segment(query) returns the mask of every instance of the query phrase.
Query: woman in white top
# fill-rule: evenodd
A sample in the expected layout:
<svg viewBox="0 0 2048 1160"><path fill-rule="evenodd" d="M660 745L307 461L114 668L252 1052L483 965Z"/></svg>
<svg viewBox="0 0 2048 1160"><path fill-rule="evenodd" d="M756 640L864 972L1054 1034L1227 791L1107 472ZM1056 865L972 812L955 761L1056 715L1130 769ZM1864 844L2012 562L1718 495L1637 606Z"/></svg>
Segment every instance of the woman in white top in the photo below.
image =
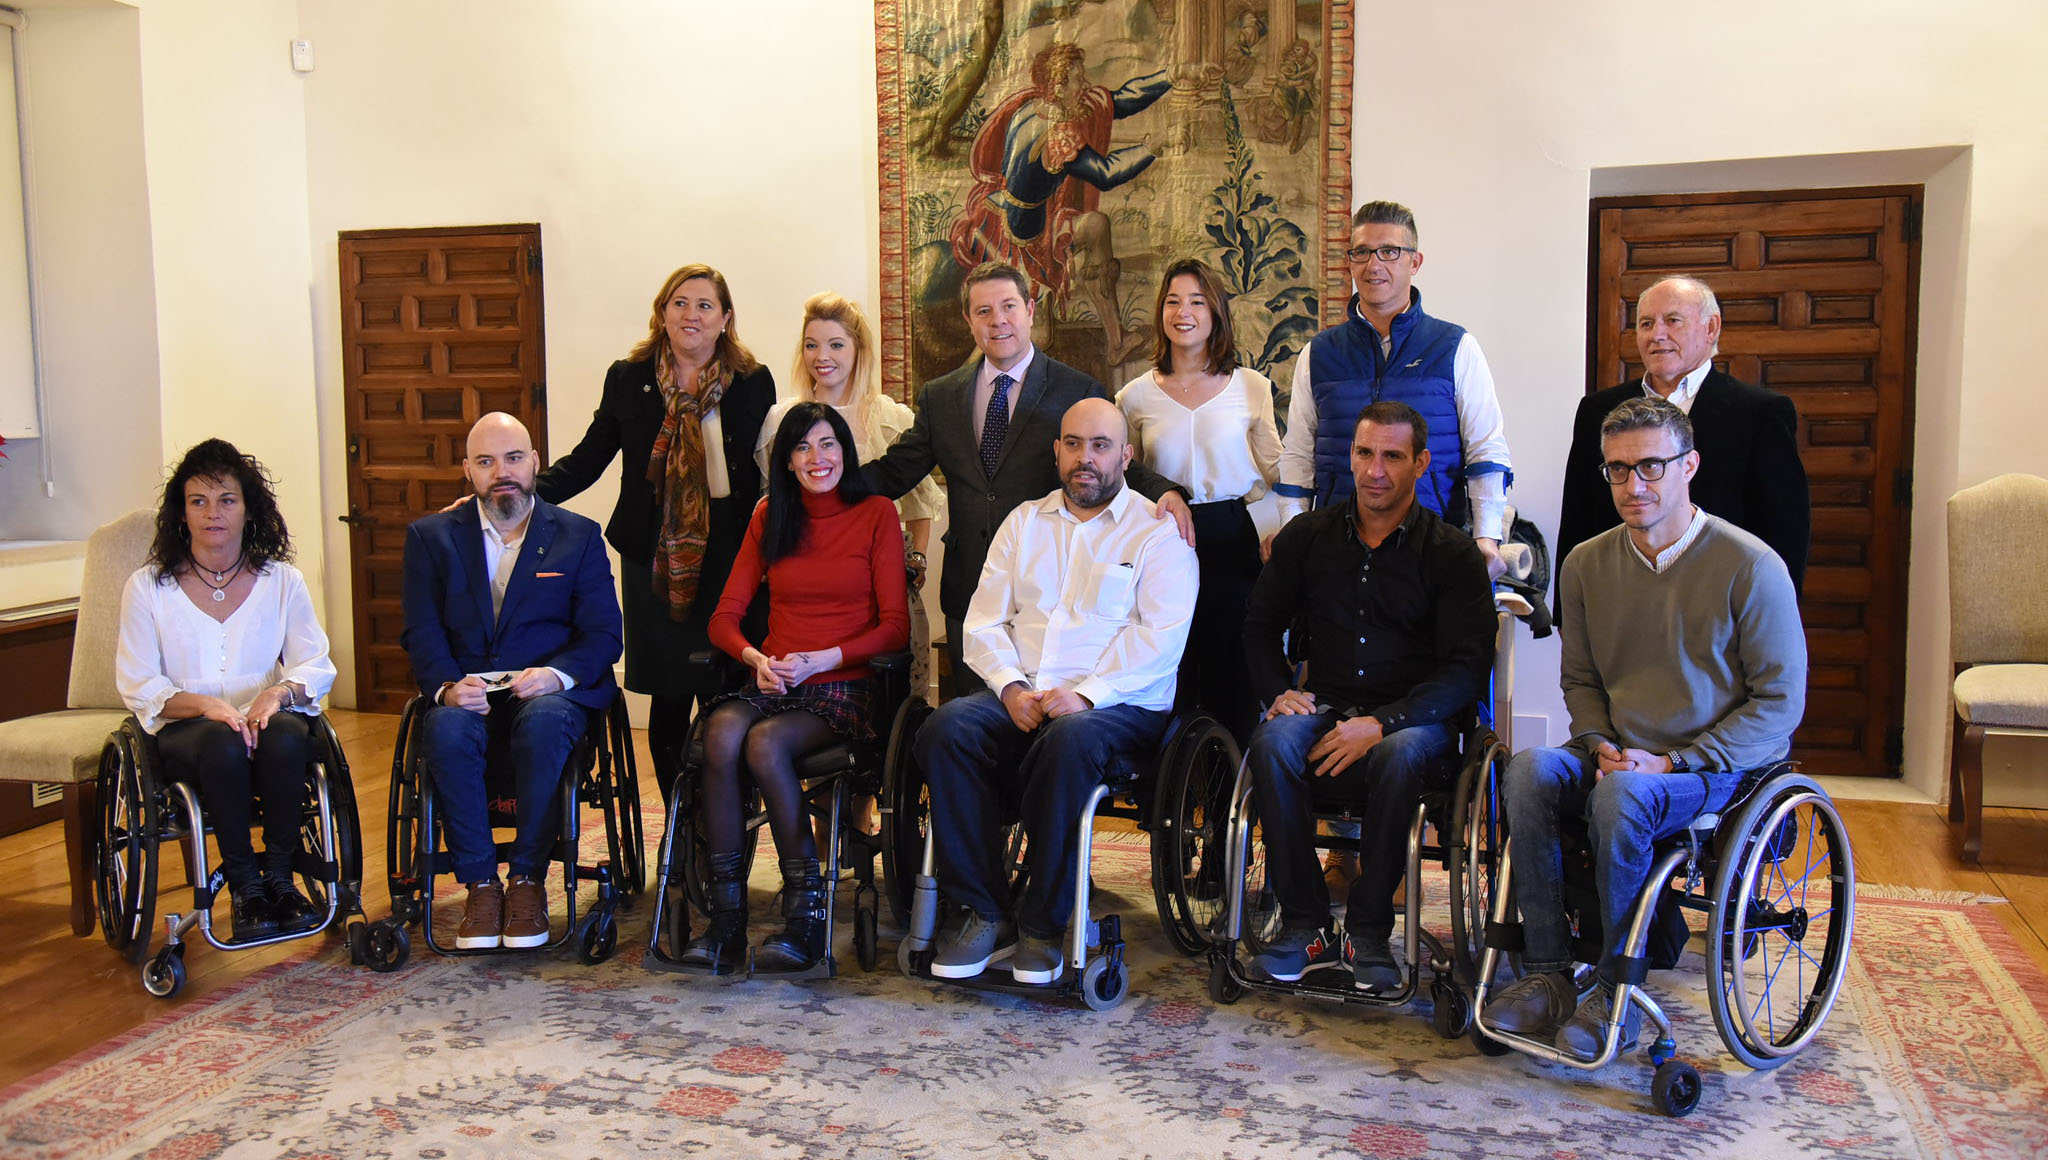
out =
<svg viewBox="0 0 2048 1160"><path fill-rule="evenodd" d="M906 405L880 392L874 332L858 306L839 294L828 292L814 295L805 302L803 327L792 374L795 395L769 409L754 453L763 478L769 477L768 448L785 414L796 403L814 401L829 404L847 420L861 461L875 459L914 423L914 412ZM928 476L896 503L905 534L906 561L911 570L911 688L918 692L929 686L931 659L929 626L920 593L927 569L925 556L932 520L944 502L936 481Z"/></svg>
<svg viewBox="0 0 2048 1160"><path fill-rule="evenodd" d="M131 576L124 590L115 677L122 699L156 741L167 780L197 783L232 898L232 938L246 940L313 925L320 917L291 879L308 789L309 716L317 715L336 673L304 579L289 563L290 540L264 468L223 440L208 439L189 450L164 486L148 561ZM259 861L251 840L252 797L260 796L265 849Z"/></svg>
<svg viewBox="0 0 2048 1160"><path fill-rule="evenodd" d="M1242 626L1248 596L1261 567L1259 536L1245 506L1263 496L1277 477L1280 443L1275 425L1271 382L1259 372L1239 365L1227 298L1217 274L1200 260L1184 259L1170 266L1161 280L1155 311L1155 367L1127 383L1117 395L1139 462L1190 489L1201 587L1180 671L1176 708L1185 711L1199 705L1245 743L1258 716L1243 657Z"/></svg>

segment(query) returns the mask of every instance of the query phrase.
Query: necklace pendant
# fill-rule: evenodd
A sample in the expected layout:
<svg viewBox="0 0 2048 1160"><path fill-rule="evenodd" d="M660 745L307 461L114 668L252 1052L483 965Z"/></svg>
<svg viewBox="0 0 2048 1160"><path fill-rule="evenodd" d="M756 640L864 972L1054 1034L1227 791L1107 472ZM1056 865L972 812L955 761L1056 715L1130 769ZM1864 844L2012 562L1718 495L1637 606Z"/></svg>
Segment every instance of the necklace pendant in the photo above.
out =
<svg viewBox="0 0 2048 1160"><path fill-rule="evenodd" d="M224 588L217 588L213 590L211 598L215 603L225 602L226 598Z"/></svg>

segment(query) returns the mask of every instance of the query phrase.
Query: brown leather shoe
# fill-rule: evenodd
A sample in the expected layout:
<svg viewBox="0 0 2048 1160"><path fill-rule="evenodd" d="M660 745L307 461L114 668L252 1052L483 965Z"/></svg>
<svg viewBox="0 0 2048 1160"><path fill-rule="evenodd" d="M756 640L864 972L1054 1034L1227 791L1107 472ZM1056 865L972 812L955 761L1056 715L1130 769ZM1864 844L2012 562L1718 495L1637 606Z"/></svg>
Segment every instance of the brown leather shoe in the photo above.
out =
<svg viewBox="0 0 2048 1160"><path fill-rule="evenodd" d="M550 935L550 926L545 888L543 884L528 876L521 875L511 878L506 897L506 916L503 929L503 945L508 948L528 948L546 945Z"/></svg>
<svg viewBox="0 0 2048 1160"><path fill-rule="evenodd" d="M457 931L456 944L457 949L484 949L500 947L506 904L505 890L495 879L470 885L463 919Z"/></svg>
<svg viewBox="0 0 2048 1160"><path fill-rule="evenodd" d="M1341 906L1346 903L1352 883L1358 878L1360 871L1358 856L1354 851L1328 850L1323 864L1325 884L1333 905Z"/></svg>

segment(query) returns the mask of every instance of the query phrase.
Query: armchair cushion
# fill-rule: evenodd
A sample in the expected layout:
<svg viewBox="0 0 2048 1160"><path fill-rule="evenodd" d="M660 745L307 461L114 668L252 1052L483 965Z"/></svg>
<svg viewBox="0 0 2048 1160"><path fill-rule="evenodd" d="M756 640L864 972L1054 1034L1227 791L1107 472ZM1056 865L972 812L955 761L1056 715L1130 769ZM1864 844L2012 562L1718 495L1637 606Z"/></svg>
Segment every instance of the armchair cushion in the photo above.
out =
<svg viewBox="0 0 2048 1160"><path fill-rule="evenodd" d="M1954 681L1954 692L1958 714L1968 723L1988 727L2028 728L2048 730L2048 664L1984 664L1965 669Z"/></svg>

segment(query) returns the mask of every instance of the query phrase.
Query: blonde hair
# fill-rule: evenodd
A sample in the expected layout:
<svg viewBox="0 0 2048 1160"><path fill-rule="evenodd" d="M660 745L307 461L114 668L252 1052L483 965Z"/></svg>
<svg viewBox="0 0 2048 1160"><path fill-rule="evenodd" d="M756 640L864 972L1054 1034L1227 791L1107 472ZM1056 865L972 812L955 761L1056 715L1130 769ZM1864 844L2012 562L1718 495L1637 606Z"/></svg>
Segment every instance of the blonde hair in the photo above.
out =
<svg viewBox="0 0 2048 1160"><path fill-rule="evenodd" d="M804 348L804 332L812 321L825 321L837 324L845 331L852 343L854 356L848 377L854 432L859 448L865 449L864 458L874 453L875 430L873 414L880 392L874 333L864 314L853 301L837 293L822 292L805 300L791 379L797 401L818 401L817 382L809 367Z"/></svg>
<svg viewBox="0 0 2048 1160"><path fill-rule="evenodd" d="M666 386L673 371L673 360L664 323L665 306L683 284L694 279L706 279L714 284L721 307L729 316L726 327L716 340L713 357L730 376L749 374L760 367L759 361L741 341L737 333L737 317L726 280L720 272L704 263L684 265L670 274L653 300L648 335L630 350L628 360L636 362L656 358L658 381Z"/></svg>

